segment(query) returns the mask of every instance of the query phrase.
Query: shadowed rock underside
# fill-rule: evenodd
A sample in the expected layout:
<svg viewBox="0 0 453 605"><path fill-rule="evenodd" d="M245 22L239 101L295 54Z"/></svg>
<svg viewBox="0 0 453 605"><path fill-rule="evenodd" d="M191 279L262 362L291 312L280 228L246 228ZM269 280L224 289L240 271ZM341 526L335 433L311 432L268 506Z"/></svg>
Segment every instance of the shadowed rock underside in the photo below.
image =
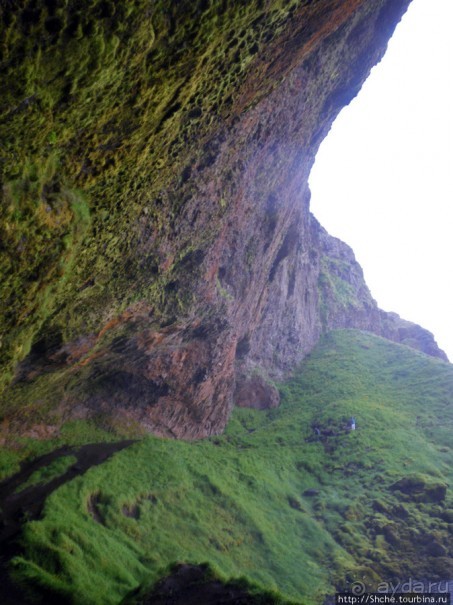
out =
<svg viewBox="0 0 453 605"><path fill-rule="evenodd" d="M311 350L323 332L340 327L362 328L444 358L430 333L376 307L350 248L327 234L310 213L307 179L318 147L340 109L356 95L372 66L382 58L388 39L410 0L255 0L244 4L232 1L156 2L69 1L64 3L31 0L18 6L6 1L1 10L2 35L0 120L2 153L1 256L1 356L3 383L2 413L5 444L9 434L55 435L66 419L92 417L115 428L136 425L159 435L193 439L223 431L236 397L237 405L277 406L279 397L270 380L286 376Z"/></svg>

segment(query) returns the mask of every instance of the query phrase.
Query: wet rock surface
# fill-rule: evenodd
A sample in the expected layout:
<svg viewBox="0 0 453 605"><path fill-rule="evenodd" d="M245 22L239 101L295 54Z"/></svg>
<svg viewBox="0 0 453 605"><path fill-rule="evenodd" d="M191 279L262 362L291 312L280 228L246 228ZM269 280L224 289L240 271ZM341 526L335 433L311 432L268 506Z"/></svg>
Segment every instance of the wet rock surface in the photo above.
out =
<svg viewBox="0 0 453 605"><path fill-rule="evenodd" d="M20 410L25 402L58 410L57 424L70 418L108 416L118 423L133 422L158 435L195 439L222 432L233 406L235 388L243 404L245 389L256 373L273 378L284 378L311 350L323 332L340 327L359 327L442 357L431 334L377 309L350 249L324 231L310 213L307 179L318 148L339 111L356 95L373 65L383 56L388 39L410 0L331 0L279 3L185 3L176 10L166 1L146 10L141 0L134 0L126 17L122 6L106 11L104 2L81 14L77 2L55 16L45 2L16 20L8 8L3 17L12 45L3 68L9 92L2 101L7 145L27 159L18 167L14 150L6 159L3 215L5 250L4 312L1 357L6 379L2 405L5 431L33 430L32 420L25 429ZM53 125L43 144L42 107L49 107ZM275 394L270 390L252 405L275 405ZM41 53L37 76L32 70L34 53ZM39 90L31 99L24 94L33 85ZM14 214L15 203L23 204L24 213ZM76 59L85 52L92 60Z"/></svg>
<svg viewBox="0 0 453 605"><path fill-rule="evenodd" d="M248 407L258 409L266 409L278 407L280 401L280 397L277 388L260 376L256 375L238 382L235 393L235 404L239 407Z"/></svg>

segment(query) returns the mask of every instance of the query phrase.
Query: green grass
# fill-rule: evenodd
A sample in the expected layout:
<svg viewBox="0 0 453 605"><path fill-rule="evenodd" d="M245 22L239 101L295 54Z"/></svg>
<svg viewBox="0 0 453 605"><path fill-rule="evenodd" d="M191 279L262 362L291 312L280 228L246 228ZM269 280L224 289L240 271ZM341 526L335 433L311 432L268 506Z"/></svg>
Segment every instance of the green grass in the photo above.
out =
<svg viewBox="0 0 453 605"><path fill-rule="evenodd" d="M260 587L307 604L323 602L324 595L359 579L371 589L390 578L443 577L449 573L448 519L453 507L450 489L444 502L424 498L433 485L452 484L453 452L451 448L453 366L368 334L346 330L329 333L289 381L281 386L282 402L280 408L264 412L237 408L224 435L193 443L147 438L55 491L47 500L42 520L26 524L22 539L22 553L13 560L13 576L39 594L51 590L79 605L118 604L133 588L154 583L174 562L208 563L225 579L243 576ZM390 489L399 479L416 476L421 480L422 497ZM313 425L336 434L322 439L316 436ZM357 418L357 431L344 429L351 414Z"/></svg>
<svg viewBox="0 0 453 605"><path fill-rule="evenodd" d="M64 456L55 460L45 467L34 472L26 482L22 483L16 491L20 492L29 487L39 484L45 484L65 473L78 459L74 456Z"/></svg>
<svg viewBox="0 0 453 605"><path fill-rule="evenodd" d="M102 429L91 421L79 420L76 420L65 423L56 437L48 439L38 439L31 437L16 437L5 446L0 448L0 480L4 479L13 474L19 471L21 463L28 461L48 453L64 445L71 445L75 446L98 442L108 442L118 440L119 435L112 431ZM121 438L126 434L123 431Z"/></svg>

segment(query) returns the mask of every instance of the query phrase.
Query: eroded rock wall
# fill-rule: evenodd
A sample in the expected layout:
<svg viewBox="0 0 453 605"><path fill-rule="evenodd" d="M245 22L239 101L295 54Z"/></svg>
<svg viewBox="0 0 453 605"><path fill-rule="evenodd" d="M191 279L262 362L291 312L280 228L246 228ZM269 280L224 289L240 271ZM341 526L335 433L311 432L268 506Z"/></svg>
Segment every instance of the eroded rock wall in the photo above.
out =
<svg viewBox="0 0 453 605"><path fill-rule="evenodd" d="M3 168L3 323L2 362L5 369L4 426L24 425L23 405L28 402L30 431L39 414L56 429L66 418L96 416L117 426L134 422L157 434L194 439L223 431L231 410L235 388L239 404L276 405L276 393L266 377L283 377L311 350L322 332L334 327L361 327L401 341L401 328L394 316L383 317L372 299L350 250L326 234L309 212L308 176L317 150L339 110L356 95L372 66L380 60L392 32L410 0L350 0L222 2L156 2L153 7L137 0L124 7L112 2L68 3L29 2L23 9L6 6L2 15L5 34L2 73L10 91L1 104L7 153ZM419 337L406 329L405 336L418 347ZM431 340L428 353L440 354Z"/></svg>

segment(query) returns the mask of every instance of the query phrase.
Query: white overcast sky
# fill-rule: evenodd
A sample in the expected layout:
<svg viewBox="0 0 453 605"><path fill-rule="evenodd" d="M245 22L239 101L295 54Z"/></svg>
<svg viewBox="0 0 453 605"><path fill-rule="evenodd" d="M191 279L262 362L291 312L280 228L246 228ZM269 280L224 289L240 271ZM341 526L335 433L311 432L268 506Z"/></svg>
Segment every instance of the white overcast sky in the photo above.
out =
<svg viewBox="0 0 453 605"><path fill-rule="evenodd" d="M391 311L430 330L453 363L453 29L453 0L413 0L390 42L385 58L373 70L358 96L339 116L321 147L310 178L312 193L311 209L323 226L332 234L350 245L363 269L368 286L381 308Z"/></svg>

